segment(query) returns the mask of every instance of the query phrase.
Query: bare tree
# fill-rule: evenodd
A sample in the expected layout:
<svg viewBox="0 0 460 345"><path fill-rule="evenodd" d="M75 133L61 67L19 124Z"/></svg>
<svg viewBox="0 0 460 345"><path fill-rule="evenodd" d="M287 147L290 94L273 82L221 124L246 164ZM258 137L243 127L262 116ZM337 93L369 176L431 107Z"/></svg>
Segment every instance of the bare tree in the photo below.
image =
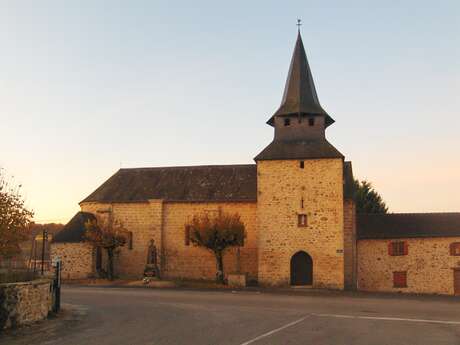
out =
<svg viewBox="0 0 460 345"><path fill-rule="evenodd" d="M194 217L191 222L184 225L190 230L190 241L194 244L205 248L212 252L215 256L217 267L216 281L220 283L224 283L224 278L223 255L225 250L230 247L239 246L243 245L245 236L245 227L238 214L228 214L220 212L216 217L211 218L206 214Z"/></svg>
<svg viewBox="0 0 460 345"><path fill-rule="evenodd" d="M86 230L85 233L85 240L95 245L95 246L106 250L108 259L107 266L107 275L109 280L114 280L114 255L116 250L126 244L127 240L127 232L120 221L113 220L111 216L107 218L97 217L93 220L88 220L85 225Z"/></svg>

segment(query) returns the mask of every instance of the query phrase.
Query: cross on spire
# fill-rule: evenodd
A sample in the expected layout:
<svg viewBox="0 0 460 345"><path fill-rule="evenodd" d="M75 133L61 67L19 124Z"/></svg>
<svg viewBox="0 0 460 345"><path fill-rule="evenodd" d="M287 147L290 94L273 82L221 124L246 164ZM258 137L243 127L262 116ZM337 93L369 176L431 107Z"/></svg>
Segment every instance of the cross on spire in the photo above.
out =
<svg viewBox="0 0 460 345"><path fill-rule="evenodd" d="M302 25L301 20L299 17L297 20L297 24L296 25L298 26L298 30L300 33L300 26Z"/></svg>

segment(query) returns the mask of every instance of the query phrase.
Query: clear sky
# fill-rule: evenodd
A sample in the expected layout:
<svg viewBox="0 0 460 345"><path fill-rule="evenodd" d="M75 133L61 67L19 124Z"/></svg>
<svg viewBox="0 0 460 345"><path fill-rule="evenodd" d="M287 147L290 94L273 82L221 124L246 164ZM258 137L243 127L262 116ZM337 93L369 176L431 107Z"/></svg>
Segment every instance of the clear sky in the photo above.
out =
<svg viewBox="0 0 460 345"><path fill-rule="evenodd" d="M264 123L279 106L296 36L296 18L303 18L303 38L321 104L337 122L327 130L328 139L353 163L355 177L371 180L394 212L460 211L460 0L398 1L94 1L0 0L0 164L23 185L29 206L35 210L37 222L65 222L79 209L78 203L121 167L249 163L273 138L273 129Z"/></svg>

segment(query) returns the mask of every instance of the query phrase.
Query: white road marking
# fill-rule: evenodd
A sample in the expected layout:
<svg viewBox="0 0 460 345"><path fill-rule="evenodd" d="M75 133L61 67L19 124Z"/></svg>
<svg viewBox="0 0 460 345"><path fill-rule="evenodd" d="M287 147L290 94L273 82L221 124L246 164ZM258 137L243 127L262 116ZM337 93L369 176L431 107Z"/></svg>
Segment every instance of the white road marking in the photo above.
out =
<svg viewBox="0 0 460 345"><path fill-rule="evenodd" d="M352 315L330 314L311 314L312 316L325 317L341 318L356 319L378 320L389 321L402 321L409 322L428 323L445 324L456 325L460 325L460 321L442 320L419 319L402 318L390 317L383 317L361 316Z"/></svg>
<svg viewBox="0 0 460 345"><path fill-rule="evenodd" d="M444 320L417 319L406 318L386 317L380 317L364 316L354 315L332 314L318 314L312 313L308 315L310 316L339 318L354 319L379 320L386 321L401 321L405 322L428 323L442 324L455 325L460 325L460 321ZM253 343L259 340L267 337L287 328L297 324L305 320L308 316L302 318L275 329L243 343L240 345L248 345Z"/></svg>
<svg viewBox="0 0 460 345"><path fill-rule="evenodd" d="M243 343L240 345L246 345L251 344L261 339L269 336L282 330L297 324L303 321L307 318L307 316L287 324L276 329L272 330L257 337Z"/></svg>

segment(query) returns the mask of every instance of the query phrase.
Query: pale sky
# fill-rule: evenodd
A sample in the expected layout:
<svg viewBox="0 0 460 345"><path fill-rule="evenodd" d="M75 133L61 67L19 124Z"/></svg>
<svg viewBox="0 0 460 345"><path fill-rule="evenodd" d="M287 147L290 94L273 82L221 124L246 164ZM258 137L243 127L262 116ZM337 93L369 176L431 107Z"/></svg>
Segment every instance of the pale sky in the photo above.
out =
<svg viewBox="0 0 460 345"><path fill-rule="evenodd" d="M296 18L303 18L302 35L321 104L337 122L327 130L328 140L353 162L355 177L372 181L393 212L460 211L460 1L266 1L42 1L0 0L0 165L24 187L28 205L35 210L37 222L66 222L79 208L78 203L121 167L249 163L273 138L273 129L264 123L279 106L296 36Z"/></svg>

